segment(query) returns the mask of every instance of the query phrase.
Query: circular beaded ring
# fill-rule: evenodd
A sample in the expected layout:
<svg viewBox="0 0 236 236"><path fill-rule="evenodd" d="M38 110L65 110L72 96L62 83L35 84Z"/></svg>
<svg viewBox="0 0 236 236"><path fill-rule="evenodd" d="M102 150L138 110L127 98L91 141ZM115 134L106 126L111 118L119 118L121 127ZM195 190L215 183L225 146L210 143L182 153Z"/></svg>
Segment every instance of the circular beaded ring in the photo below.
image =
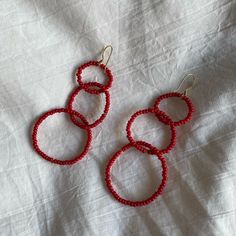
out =
<svg viewBox="0 0 236 236"><path fill-rule="evenodd" d="M97 94L109 89L112 85L113 80L113 76L110 70L110 69L107 68L106 65L102 64L98 61L90 61L84 64L79 67L76 74L77 78L77 81L81 87L82 88L86 91L93 94ZM91 66L95 66L101 68L105 75L107 76L108 80L107 84L105 85L99 84L101 85L99 90L95 89L91 89L90 86L82 81L82 74L83 70Z"/></svg>
<svg viewBox="0 0 236 236"><path fill-rule="evenodd" d="M154 105L155 109L159 110L160 112L159 106L162 100L172 97L176 97L182 99L186 104L188 108L188 112L186 117L178 121L172 121L174 125L175 126L179 126L184 124L188 122L192 119L192 114L194 111L194 107L191 101L188 97L181 93L176 92L172 92L170 93L164 94L158 97L156 100ZM159 119L164 123L169 124L170 120L163 116L158 116Z"/></svg>
<svg viewBox="0 0 236 236"><path fill-rule="evenodd" d="M106 168L105 179L105 180L107 187L116 200L125 205L128 205L133 207L142 206L149 204L155 200L163 191L167 181L167 166L166 161L162 154L155 149L153 149L152 145L142 141L137 141L138 145L148 147L146 148L152 149L152 155L154 155L160 160L162 168L162 180L160 184L157 188L156 190L151 196L144 200L138 201L134 201L128 200L120 196L117 192L113 186L111 178L111 171L113 166L117 160L117 159L122 156L120 155L130 148L133 147L133 143L129 143L121 148L120 150L116 152L112 158L109 161Z"/></svg>
<svg viewBox="0 0 236 236"><path fill-rule="evenodd" d="M33 128L32 136L32 140L33 146L35 150L40 156L46 160L55 164L64 165L71 165L82 159L87 153L92 140L92 132L90 128L86 128L87 134L87 142L81 154L69 160L59 160L46 154L44 151L42 151L38 144L38 138L37 140L38 130L43 121L49 117L57 113L66 113L77 117L81 119L81 121L85 123L85 124L89 124L86 120L83 116L83 115L78 112L66 109L67 108L57 108L59 109L54 109L49 111L45 113L38 119Z"/></svg>
<svg viewBox="0 0 236 236"><path fill-rule="evenodd" d="M152 150L157 149L160 153L164 154L169 153L171 149L173 149L176 143L176 129L172 121L171 120L164 112L156 110L157 109L152 108L148 108L148 109L139 110L133 114L127 124L126 130L127 132L127 137L130 142L135 147L142 152L146 152L150 153L153 151ZM134 121L137 117L148 113L152 113L155 114L157 118L161 121L163 121L159 118L162 117L169 122L167 123L162 122L170 126L171 136L170 142L167 147L162 149L158 149L152 146L151 150L149 149L147 149L145 145L140 145L139 142L135 141L133 137L132 138L131 127Z"/></svg>
<svg viewBox="0 0 236 236"><path fill-rule="evenodd" d="M93 128L100 124L105 118L108 113L110 106L110 95L108 91L107 90L103 90L103 85L99 84L101 83L93 82L87 82L89 83L84 83L84 86L87 88L94 87L98 87L103 92L95 93L95 95L99 95L100 93L104 93L105 95L106 102L103 113L102 114L98 119L91 124L82 123L77 120L75 116L71 113L71 119L73 122L73 123L82 128ZM72 111L73 110L73 105L75 98L77 95L82 89L82 87L77 87L72 93L69 99L68 105L68 109ZM88 93L90 93L89 91Z"/></svg>

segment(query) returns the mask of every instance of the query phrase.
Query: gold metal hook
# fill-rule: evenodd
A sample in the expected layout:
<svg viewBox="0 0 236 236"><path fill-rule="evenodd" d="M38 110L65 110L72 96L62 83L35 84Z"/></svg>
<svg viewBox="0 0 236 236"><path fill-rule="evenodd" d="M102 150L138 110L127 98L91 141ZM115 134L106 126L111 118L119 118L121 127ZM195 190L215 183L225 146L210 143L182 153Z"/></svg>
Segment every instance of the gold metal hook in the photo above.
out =
<svg viewBox="0 0 236 236"><path fill-rule="evenodd" d="M108 45L104 47L102 51L102 59L98 62L101 63L103 63L106 67L111 57L113 51L113 47L110 45ZM109 47L110 49L110 53L106 61L106 63L104 62L105 56L105 52Z"/></svg>
<svg viewBox="0 0 236 236"><path fill-rule="evenodd" d="M187 96L188 95L188 91L192 89L194 86L196 82L196 78L194 74L187 74L183 79L178 87L175 91L178 91L181 87L185 80L191 78L189 77L193 77L193 81L191 85L184 90L183 95Z"/></svg>

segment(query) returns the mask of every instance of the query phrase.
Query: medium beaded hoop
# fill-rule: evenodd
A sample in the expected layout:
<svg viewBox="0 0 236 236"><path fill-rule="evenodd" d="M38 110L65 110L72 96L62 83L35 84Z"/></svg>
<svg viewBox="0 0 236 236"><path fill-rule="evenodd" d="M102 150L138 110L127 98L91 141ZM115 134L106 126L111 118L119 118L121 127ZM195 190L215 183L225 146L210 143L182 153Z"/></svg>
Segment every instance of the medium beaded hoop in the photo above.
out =
<svg viewBox="0 0 236 236"><path fill-rule="evenodd" d="M98 119L91 124L87 124L83 123L83 124L77 121L75 116L72 113L71 116L71 120L78 126L82 128L93 128L100 124L105 118L108 113L110 106L110 95L108 91L106 90L105 89L102 93L104 93L106 98L106 102L103 113L101 115ZM69 110L73 110L73 106L74 100L77 95L82 89L82 87L77 87L72 93L69 100L68 104L68 108ZM101 84L96 82L89 82L84 84L87 88L92 87L97 87L103 90L103 88ZM95 93L95 95L99 95L100 93Z"/></svg>
<svg viewBox="0 0 236 236"><path fill-rule="evenodd" d="M167 166L166 161L162 154L154 149L152 154L154 155L160 160L162 168L162 179L161 183L157 189L151 196L144 200L138 201L134 201L128 200L122 197L117 193L112 184L111 177L111 173L112 167L115 163L118 158L121 157L120 155L130 148L133 147L133 143L128 143L127 145L123 146L120 150L115 153L113 157L109 160L106 170L106 175L105 179L107 187L116 200L125 205L131 206L134 207L143 206L149 204L155 200L163 191L167 181ZM152 149L152 145L142 141L137 141L138 144L149 148Z"/></svg>
<svg viewBox="0 0 236 236"><path fill-rule="evenodd" d="M176 143L176 131L175 127L171 121L171 119L163 112L157 110L153 108L149 108L147 109L139 110L133 114L127 123L126 132L127 130L127 137L128 139L133 145L135 147L142 152L146 152L151 153L154 148L152 145L152 150L147 150L144 145L139 145L137 141L134 140L131 133L131 127L134 121L138 116L146 114L151 113L155 114L158 118L161 117L165 117L165 119L169 121L168 124L170 127L171 134L171 138L170 142L167 147L162 149L158 149L156 148L159 152L160 153L164 154L170 152L171 149L174 148L174 147Z"/></svg>

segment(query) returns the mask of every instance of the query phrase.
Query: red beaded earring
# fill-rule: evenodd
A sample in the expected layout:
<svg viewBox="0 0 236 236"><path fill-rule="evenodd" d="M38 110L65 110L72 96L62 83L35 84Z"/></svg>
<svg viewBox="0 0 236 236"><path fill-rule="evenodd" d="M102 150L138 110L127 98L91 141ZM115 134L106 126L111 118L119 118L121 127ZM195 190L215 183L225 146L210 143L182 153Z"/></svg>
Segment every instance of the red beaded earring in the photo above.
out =
<svg viewBox="0 0 236 236"><path fill-rule="evenodd" d="M157 98L153 107L137 111L132 115L127 124L126 130L129 143L127 144L114 154L107 164L105 176L105 181L108 189L116 200L125 205L134 207L143 206L148 204L152 202L161 194L163 190L166 185L167 179L167 165L166 160L163 155L170 152L176 144L176 127L184 124L188 122L192 119L192 114L194 111L194 107L190 99L187 95L187 91L193 87L193 85L188 88L182 93L176 92L172 92L162 95ZM111 171L113 166L119 157L127 150L132 147L134 147L141 152L149 154L154 155L158 158L161 163L162 171L162 179L161 183L154 193L151 196L144 200L138 201L134 201L128 200L120 196L117 192L113 186L111 178ZM158 120L165 124L169 126L171 131L172 136L170 142L166 148L162 149L157 148L146 142L142 141L137 141L132 137L131 128L132 124L137 117L148 113L152 113L156 116ZM174 121L164 112L160 110L159 105L161 101L171 97L176 97L182 99L186 104L188 108L188 112L187 116L183 119L178 121ZM187 78L186 76L183 81ZM178 86L180 87L182 83Z"/></svg>
<svg viewBox="0 0 236 236"><path fill-rule="evenodd" d="M110 104L110 95L108 89L112 86L113 78L111 71L107 67L108 62L111 56L113 49L111 45L109 45L103 48L102 55L102 59L98 61L90 61L80 66L77 70L76 74L77 80L79 87L75 88L71 95L69 99L68 106L65 108L60 108L51 110L42 115L36 122L33 128L32 137L32 143L35 150L41 157L50 162L61 165L70 165L74 164L83 158L87 153L91 143L92 139L92 129L101 123L105 118L109 110ZM43 121L56 113L67 113L70 117L72 122L78 127L87 131L87 142L85 146L83 151L78 155L69 160L59 160L54 157L51 157L41 150L39 146L37 137L39 128ZM84 116L77 111L74 110L73 105L74 100L76 96L82 89L88 93L97 95L104 92L106 98L106 102L103 113L94 123L90 124L89 123ZM89 67L94 66L100 68L108 79L107 85L103 85L97 82L88 82L86 83L82 81L82 71ZM110 53L107 59L105 64L103 63L105 55L105 51L110 47ZM80 118L80 122L76 119Z"/></svg>

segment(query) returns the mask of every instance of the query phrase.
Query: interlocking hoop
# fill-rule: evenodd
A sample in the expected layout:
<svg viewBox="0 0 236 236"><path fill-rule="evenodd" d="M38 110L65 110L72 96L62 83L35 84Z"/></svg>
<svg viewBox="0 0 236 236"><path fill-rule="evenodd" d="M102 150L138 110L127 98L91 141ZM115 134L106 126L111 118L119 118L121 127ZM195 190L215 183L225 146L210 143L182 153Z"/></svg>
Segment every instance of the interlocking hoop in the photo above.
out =
<svg viewBox="0 0 236 236"><path fill-rule="evenodd" d="M156 190L151 196L144 200L138 201L133 201L125 199L118 194L112 184L111 175L111 171L113 166L119 157L127 150L132 147L134 147L133 143L129 143L124 146L118 151L114 154L114 156L110 159L106 168L106 176L105 178L106 184L109 190L116 200L123 204L135 207L139 206L143 206L148 204L154 201L162 192L163 191L167 181L167 166L165 158L164 158L160 152L158 152L156 148L154 150L151 144L141 141L137 141L136 143L141 146L143 146L147 148L152 149L152 154L156 156L159 160L161 162L162 172L162 180L160 184L157 188Z"/></svg>
<svg viewBox="0 0 236 236"><path fill-rule="evenodd" d="M76 74L77 78L77 81L81 88L82 88L87 92L91 93L92 94L98 94L103 92L107 90L112 86L113 78L111 71L105 66L107 65L102 64L97 61L91 61L89 62L88 62L79 67ZM99 90L93 89L91 89L89 85L84 83L82 80L82 74L83 70L91 66L92 66L99 67L103 71L105 75L108 79L108 81L106 85L98 84L100 85L99 88L100 88Z"/></svg>
<svg viewBox="0 0 236 236"><path fill-rule="evenodd" d="M132 136L131 132L131 128L132 124L137 117L148 113L152 113L156 115L159 120L160 120L161 117L164 117L168 122L169 120L168 124L170 127L171 134L171 138L170 142L166 148L161 149L157 149L159 153L164 154L169 153L171 149L175 146L176 142L176 129L172 121L164 112L156 110L155 108L150 108L146 109L140 110L133 114L127 124L126 130L127 132L127 137L128 139L133 145L135 147L142 152L147 152L151 154L154 149L154 147L153 146L151 150L146 148L146 147L137 143Z"/></svg>
<svg viewBox="0 0 236 236"><path fill-rule="evenodd" d="M33 146L36 152L44 159L55 164L64 165L71 165L82 159L87 153L92 140L92 132L90 128L86 128L87 134L87 142L82 153L75 157L69 160L59 160L53 157L51 157L43 151L41 149L38 144L37 133L38 135L38 130L40 126L43 122L45 120L50 116L51 116L57 113L66 113L71 115L72 114L77 117L81 119L85 124L88 124L87 120L85 119L83 115L78 112L66 109L67 108L57 108L59 109L54 109L47 112L40 117L35 124L33 128L32 138Z"/></svg>
<svg viewBox="0 0 236 236"><path fill-rule="evenodd" d="M159 106L162 100L164 100L168 98L174 97L179 98L185 102L188 108L188 112L186 117L181 120L177 121L172 121L174 125L175 126L179 126L185 124L191 120L192 119L192 115L194 111L194 107L190 99L190 98L185 95L181 93L176 92L172 92L160 96L156 99L154 107L158 110L160 111ZM162 116L158 117L163 123L168 124L170 123L169 119L165 119L167 118L163 116L161 117Z"/></svg>
<svg viewBox="0 0 236 236"><path fill-rule="evenodd" d="M101 115L98 119L91 124L87 124L79 122L73 114L71 114L71 119L73 122L75 124L81 128L93 128L100 124L105 118L108 113L110 106L110 95L108 91L103 89L102 85L100 83L94 82L87 82L89 83L84 83L84 86L87 88L93 87L97 87L101 89L103 91L99 93L94 93L92 94L99 95L100 93L104 93L106 98L106 102L103 113ZM82 89L82 87L77 87L72 93L69 100L68 105L68 109L70 110L74 110L73 105L75 98L77 95Z"/></svg>
<svg viewBox="0 0 236 236"><path fill-rule="evenodd" d="M109 161L106 170L106 184L108 189L116 200L125 205L134 207L143 206L148 204L154 201L162 192L166 184L167 178L167 167L165 157L164 159L163 154L169 153L174 147L176 144L176 127L184 124L188 122L192 119L192 113L194 112L194 108L192 103L190 99L184 94L176 92L172 92L159 96L156 100L154 107L149 108L137 111L131 117L127 123L126 132L127 130L127 136L129 143L116 153ZM111 173L112 167L121 154L131 147L134 147L141 152L157 156L157 158L161 161L162 169L162 181L160 185L155 192L148 198L144 200L138 201L133 201L122 198L114 188L112 184ZM170 127L171 135L170 141L167 147L162 149L154 147L150 144L140 140L136 141L132 136L131 128L134 121L137 117L148 113L154 114L157 117L159 121ZM188 108L188 112L187 116L183 119L178 121L174 121L164 112L159 109L159 105L162 100L171 97L177 97L181 99L186 102Z"/></svg>
<svg viewBox="0 0 236 236"><path fill-rule="evenodd" d="M79 87L75 88L72 93L69 99L68 103L67 108L60 108L49 111L42 115L36 122L33 128L32 139L33 146L36 152L44 159L55 164L62 165L70 165L74 164L83 158L87 153L89 149L90 145L92 141L92 129L98 125L104 120L108 113L110 106L110 95L108 91L112 84L113 78L111 71L107 68L107 64L108 60L107 60L106 64L102 64L102 60L100 61L91 61L84 64L79 67L76 74L77 78L77 82L79 83ZM87 131L87 142L85 146L83 152L69 160L59 160L54 157L52 157L47 154L39 147L37 135L38 135L38 130L43 121L56 113L64 113L69 114L72 122L78 127ZM73 103L77 95L82 89L87 92L91 94L98 95L104 93L106 98L106 102L103 113L97 120L90 124L84 116L73 108ZM90 66L95 66L100 68L108 79L108 83L106 85L96 82L88 82L86 83L82 82L82 71ZM104 59L104 52L108 45L104 50L102 55L102 59Z"/></svg>

